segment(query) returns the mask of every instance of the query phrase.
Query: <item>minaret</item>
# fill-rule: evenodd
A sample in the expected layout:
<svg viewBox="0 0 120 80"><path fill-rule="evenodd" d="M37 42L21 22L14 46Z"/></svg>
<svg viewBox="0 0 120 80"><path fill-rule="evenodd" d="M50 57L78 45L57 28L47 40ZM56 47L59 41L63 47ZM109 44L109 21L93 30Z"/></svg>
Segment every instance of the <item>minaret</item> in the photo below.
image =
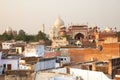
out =
<svg viewBox="0 0 120 80"><path fill-rule="evenodd" d="M45 25L43 23L43 28L42 32L45 33Z"/></svg>
<svg viewBox="0 0 120 80"><path fill-rule="evenodd" d="M9 27L4 31L9 35L12 33L12 29L13 28Z"/></svg>

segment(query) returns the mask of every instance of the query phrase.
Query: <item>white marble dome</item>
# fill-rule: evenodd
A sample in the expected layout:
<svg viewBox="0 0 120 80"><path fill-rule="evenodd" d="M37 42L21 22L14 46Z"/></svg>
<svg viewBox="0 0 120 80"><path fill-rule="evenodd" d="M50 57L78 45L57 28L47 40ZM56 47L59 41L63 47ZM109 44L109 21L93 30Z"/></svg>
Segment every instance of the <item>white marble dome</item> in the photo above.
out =
<svg viewBox="0 0 120 80"><path fill-rule="evenodd" d="M10 27L9 26L6 30L6 32L12 32L12 28Z"/></svg>
<svg viewBox="0 0 120 80"><path fill-rule="evenodd" d="M54 25L56 28L60 28L59 27L64 25L64 21L59 17L58 18L55 22Z"/></svg>
<svg viewBox="0 0 120 80"><path fill-rule="evenodd" d="M113 30L111 28L107 27L105 29L106 32L111 32Z"/></svg>

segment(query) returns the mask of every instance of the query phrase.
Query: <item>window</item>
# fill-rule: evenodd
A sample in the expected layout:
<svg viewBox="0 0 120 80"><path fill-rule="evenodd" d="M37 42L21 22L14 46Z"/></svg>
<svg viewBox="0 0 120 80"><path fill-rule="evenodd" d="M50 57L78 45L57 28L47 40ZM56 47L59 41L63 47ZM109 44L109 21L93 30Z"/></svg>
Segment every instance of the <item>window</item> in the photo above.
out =
<svg viewBox="0 0 120 80"><path fill-rule="evenodd" d="M63 61L63 58L59 59L62 61Z"/></svg>
<svg viewBox="0 0 120 80"><path fill-rule="evenodd" d="M63 59L66 60L66 58Z"/></svg>
<svg viewBox="0 0 120 80"><path fill-rule="evenodd" d="M3 68L6 68L6 64L3 64Z"/></svg>

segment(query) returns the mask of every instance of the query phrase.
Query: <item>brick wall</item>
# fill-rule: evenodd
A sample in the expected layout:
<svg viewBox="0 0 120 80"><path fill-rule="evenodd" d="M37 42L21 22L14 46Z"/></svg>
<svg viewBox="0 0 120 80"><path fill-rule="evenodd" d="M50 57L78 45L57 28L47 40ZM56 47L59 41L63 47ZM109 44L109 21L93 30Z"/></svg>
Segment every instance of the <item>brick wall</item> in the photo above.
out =
<svg viewBox="0 0 120 80"><path fill-rule="evenodd" d="M110 44L103 44L103 50L101 51L97 50L99 49L91 48L87 48L83 49L79 48L75 49L77 48L72 48L68 50L69 54L71 58L71 61L74 62L80 62L89 61L93 58L95 60L102 61L117 57L120 55L120 43L114 43Z"/></svg>
<svg viewBox="0 0 120 80"><path fill-rule="evenodd" d="M61 52L59 51L55 51L57 52L46 52L44 55L45 58L51 58L56 57L61 55Z"/></svg>

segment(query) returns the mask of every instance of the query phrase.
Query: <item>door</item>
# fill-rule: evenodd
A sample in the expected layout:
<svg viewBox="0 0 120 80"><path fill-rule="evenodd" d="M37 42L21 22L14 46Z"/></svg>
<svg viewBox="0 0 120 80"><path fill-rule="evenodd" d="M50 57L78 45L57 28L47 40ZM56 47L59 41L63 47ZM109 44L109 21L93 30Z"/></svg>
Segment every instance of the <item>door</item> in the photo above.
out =
<svg viewBox="0 0 120 80"><path fill-rule="evenodd" d="M7 64L7 70L11 70L11 64Z"/></svg>

